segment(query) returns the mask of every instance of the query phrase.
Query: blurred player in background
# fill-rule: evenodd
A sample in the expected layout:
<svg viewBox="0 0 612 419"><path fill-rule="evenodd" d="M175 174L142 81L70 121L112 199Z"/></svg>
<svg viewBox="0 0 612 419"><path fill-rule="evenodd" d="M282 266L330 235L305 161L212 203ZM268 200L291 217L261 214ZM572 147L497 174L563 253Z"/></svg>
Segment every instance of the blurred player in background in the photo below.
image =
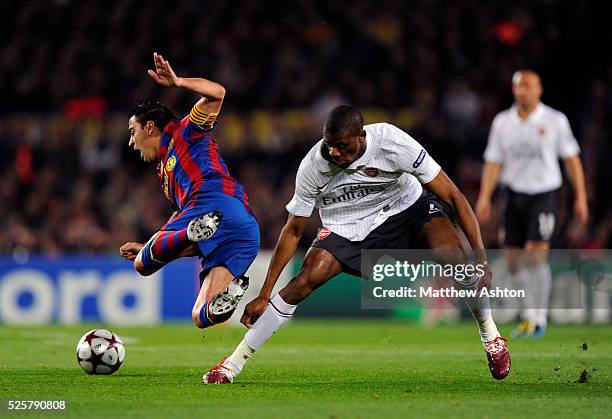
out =
<svg viewBox="0 0 612 419"><path fill-rule="evenodd" d="M155 101L139 103L129 111L129 144L146 162L158 162L158 173L163 191L176 211L169 221L145 244L130 242L119 248L124 259L133 260L135 269L142 275L150 275L171 261L183 256L200 256L202 267L200 277L201 287L192 311L192 317L196 327L203 328L225 321L230 317L248 286L248 279L244 275L256 256L259 248L259 228L243 188L230 174L211 135L225 95L225 89L219 84L205 79L177 77L170 65L160 54L154 53L155 70L148 70L149 76L162 86L181 88L203 96L183 119L176 119L170 109Z"/></svg>
<svg viewBox="0 0 612 419"><path fill-rule="evenodd" d="M572 184L574 195L574 213L580 223L587 223L588 209L583 170L579 156L580 149L564 114L540 102L542 86L539 75L530 69L515 72L512 79L512 90L515 102L512 107L498 114L493 121L486 150L484 154L485 163L482 175L480 192L476 208L476 213L480 222L488 222L491 212L491 198L499 178L509 189L504 223L508 268L518 287L526 291L526 297L522 300L521 321L513 336L539 337L545 334L551 285L551 273L548 261L550 242L557 226L560 204L560 190L562 178L558 160L563 159L567 174Z"/></svg>
<svg viewBox="0 0 612 419"><path fill-rule="evenodd" d="M280 235L260 295L247 305L241 321L250 329L233 354L203 376L204 383L229 384L241 370L245 363L272 335L292 317L297 305L316 289L341 272L363 277L361 270L361 250L366 249L415 249L450 250L462 255L474 248L481 263L486 264L486 255L476 218L465 197L419 143L399 128L386 123L364 125L362 114L352 106L341 105L330 113L324 126L324 138L315 144L302 161L297 173L294 197L287 206L289 218ZM465 300L477 322L493 378L502 379L509 373L511 360L504 339L500 336L491 314L488 296ZM280 274L294 253L315 206L319 211L323 226L308 252L300 272L279 293L271 294ZM483 286L490 285L490 270L484 276L472 278ZM459 226L452 223L456 216Z"/></svg>

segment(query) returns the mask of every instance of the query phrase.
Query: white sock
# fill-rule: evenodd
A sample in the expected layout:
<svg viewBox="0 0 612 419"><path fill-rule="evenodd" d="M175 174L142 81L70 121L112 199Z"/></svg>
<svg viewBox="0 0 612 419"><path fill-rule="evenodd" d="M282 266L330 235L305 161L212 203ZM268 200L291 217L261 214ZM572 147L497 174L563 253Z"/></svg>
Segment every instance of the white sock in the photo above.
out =
<svg viewBox="0 0 612 419"><path fill-rule="evenodd" d="M479 328L479 331L482 342L486 342L494 339L500 335L495 324L492 317L491 310L490 301L488 296L480 296L479 291L476 297L463 298L477 323ZM457 287L461 289L472 289L474 281L479 278L475 277L464 281L455 280L455 282Z"/></svg>
<svg viewBox="0 0 612 419"><path fill-rule="evenodd" d="M530 269L531 282L535 297L535 302L534 307L535 313L534 320L538 325L546 327L547 323L547 318L549 303L552 282L552 278L549 263L545 263L531 268Z"/></svg>
<svg viewBox="0 0 612 419"><path fill-rule="evenodd" d="M488 296L481 297L467 298L464 299L469 309L477 323L479 328L480 337L482 342L491 341L500 335L492 316L490 305L490 301Z"/></svg>
<svg viewBox="0 0 612 419"><path fill-rule="evenodd" d="M477 322L479 329L479 331L482 342L487 342L492 340L501 335L500 334L493 319L492 314L490 309L487 310L483 309L471 309L472 314Z"/></svg>
<svg viewBox="0 0 612 419"><path fill-rule="evenodd" d="M245 339L243 339L232 354L229 356L225 362L225 364L229 366L234 370L235 374L239 374L241 372L242 368L246 362L250 359L255 352L256 351L247 344Z"/></svg>
<svg viewBox="0 0 612 419"><path fill-rule="evenodd" d="M521 320L534 322L536 321L535 316L536 301L531 279L531 276L526 268L523 268L515 274L511 274L512 278L517 290L525 290L525 298L521 300L521 312L520 314Z"/></svg>
<svg viewBox="0 0 612 419"><path fill-rule="evenodd" d="M255 351L259 349L273 334L291 319L297 306L286 303L278 293L271 298L265 311L246 334L245 339L246 343Z"/></svg>
<svg viewBox="0 0 612 419"><path fill-rule="evenodd" d="M294 312L297 306L286 303L278 293L271 298L267 308L257 321L252 326L230 357L225 361L225 365L231 367L233 371L236 375L240 373L244 365L263 344L279 329L292 318Z"/></svg>

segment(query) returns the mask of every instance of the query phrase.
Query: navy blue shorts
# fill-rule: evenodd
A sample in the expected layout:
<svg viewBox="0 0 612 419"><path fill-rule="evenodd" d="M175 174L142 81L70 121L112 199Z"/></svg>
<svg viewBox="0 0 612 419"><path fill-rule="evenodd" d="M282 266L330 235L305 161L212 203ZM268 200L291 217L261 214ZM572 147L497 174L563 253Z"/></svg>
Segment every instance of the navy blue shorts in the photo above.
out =
<svg viewBox="0 0 612 419"><path fill-rule="evenodd" d="M200 194L191 201L182 212L160 229L164 231L175 231L185 229L192 219L216 211L221 213L222 219L213 236L197 243L199 249L202 268L200 275L200 283L213 267L224 266L235 276L244 275L257 255L260 243L260 231L255 217L249 213L242 202L235 198L219 192L206 192Z"/></svg>

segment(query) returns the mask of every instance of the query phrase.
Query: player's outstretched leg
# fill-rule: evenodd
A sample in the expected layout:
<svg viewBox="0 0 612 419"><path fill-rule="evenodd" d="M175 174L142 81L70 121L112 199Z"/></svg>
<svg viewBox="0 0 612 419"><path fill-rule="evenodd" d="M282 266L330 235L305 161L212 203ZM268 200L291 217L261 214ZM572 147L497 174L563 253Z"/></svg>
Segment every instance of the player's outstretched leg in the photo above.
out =
<svg viewBox="0 0 612 419"><path fill-rule="evenodd" d="M232 354L228 357L224 357L219 364L203 375L202 382L206 384L228 384L233 382L234 378L239 374L246 363L260 347L264 345L270 337L293 317L297 305L286 303L281 296L277 293L270 300L267 308L259 319L256 321Z"/></svg>
<svg viewBox="0 0 612 419"><path fill-rule="evenodd" d="M235 350L229 357L224 357L219 364L204 374L202 381L206 384L226 384L231 383L236 376L240 373L244 365L263 344L279 329L289 321L292 317L297 305L293 304L289 304L277 293L270 300L266 309L259 319L256 321Z"/></svg>
<svg viewBox="0 0 612 419"><path fill-rule="evenodd" d="M490 305L489 297L486 295L464 299L469 309L478 325L481 340L486 352L489 370L494 379L500 380L505 378L509 374L511 366L511 358L506 343L506 338L502 337L498 331L492 316Z"/></svg>
<svg viewBox="0 0 612 419"><path fill-rule="evenodd" d="M493 319L488 295L464 298L464 300L477 323L479 328L479 334L487 356L488 366L491 374L495 379L500 380L505 378L509 374L511 366L511 358L506 343L506 338L502 337L499 332Z"/></svg>
<svg viewBox="0 0 612 419"><path fill-rule="evenodd" d="M501 337L493 320L488 295L464 299L478 325L480 337L486 353L490 372L495 379L503 379L508 375L511 367L511 360L509 352L505 343L506 339ZM450 220L444 217L436 217L423 224L421 230L430 248L442 258L448 258L450 263L467 263L467 257L462 250L470 248L466 237L460 229L454 227ZM472 288L475 284L471 277L461 281L454 281L458 287Z"/></svg>
<svg viewBox="0 0 612 419"><path fill-rule="evenodd" d="M226 321L231 317L249 286L249 280L245 275L241 275L234 277L230 271L224 266L218 266L211 269L204 280L192 311L192 316L194 324L199 328L206 328Z"/></svg>
<svg viewBox="0 0 612 419"><path fill-rule="evenodd" d="M309 296L311 292L342 271L341 265L333 255L324 249L311 248L307 255L301 270L295 278L278 293L271 297L264 312L254 324L231 355L222 359L220 363L205 374L201 380L206 384L230 384L240 372L245 364L261 346L265 344L272 335L292 318L298 303L302 301Z"/></svg>
<svg viewBox="0 0 612 419"><path fill-rule="evenodd" d="M479 328L479 334L487 356L488 366L491 374L495 379L500 380L505 378L509 374L511 366L511 358L506 343L506 339L500 335L492 316L490 301L488 295L481 295L479 290L475 297L464 298L465 302L477 323Z"/></svg>

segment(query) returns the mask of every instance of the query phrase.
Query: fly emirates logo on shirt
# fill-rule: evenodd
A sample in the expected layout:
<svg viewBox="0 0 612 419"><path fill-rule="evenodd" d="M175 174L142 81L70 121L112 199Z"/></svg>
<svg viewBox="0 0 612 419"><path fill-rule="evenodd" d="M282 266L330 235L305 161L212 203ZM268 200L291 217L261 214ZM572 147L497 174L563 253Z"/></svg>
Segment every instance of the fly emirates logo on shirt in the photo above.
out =
<svg viewBox="0 0 612 419"><path fill-rule="evenodd" d="M521 143L513 145L509 149L509 155L512 159L517 160L543 160L543 154L542 150L540 146L527 143Z"/></svg>
<svg viewBox="0 0 612 419"><path fill-rule="evenodd" d="M328 206L333 204L342 203L362 198L372 194L383 192L390 184L356 184L354 185L348 185L340 188L340 191L336 190L336 193L340 192L342 194L335 196L323 196L321 199L322 206Z"/></svg>

